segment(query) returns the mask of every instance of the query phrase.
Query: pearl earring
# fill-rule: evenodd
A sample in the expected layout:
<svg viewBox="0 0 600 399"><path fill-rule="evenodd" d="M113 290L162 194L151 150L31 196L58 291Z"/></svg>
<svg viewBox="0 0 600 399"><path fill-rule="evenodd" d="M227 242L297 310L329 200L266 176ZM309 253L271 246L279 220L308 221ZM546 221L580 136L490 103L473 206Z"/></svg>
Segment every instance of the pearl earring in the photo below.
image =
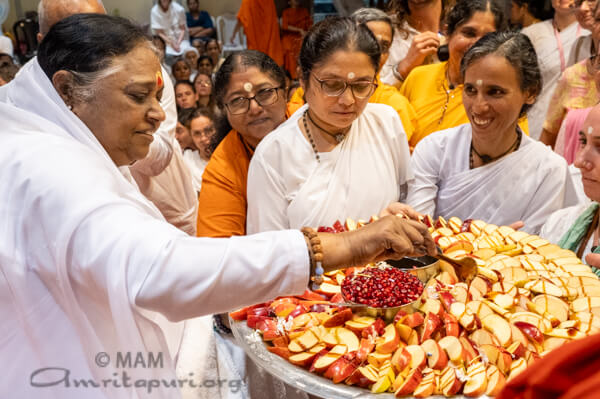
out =
<svg viewBox="0 0 600 399"><path fill-rule="evenodd" d="M69 110L72 110L73 108L73 106L69 104L68 106L67 106Z"/></svg>

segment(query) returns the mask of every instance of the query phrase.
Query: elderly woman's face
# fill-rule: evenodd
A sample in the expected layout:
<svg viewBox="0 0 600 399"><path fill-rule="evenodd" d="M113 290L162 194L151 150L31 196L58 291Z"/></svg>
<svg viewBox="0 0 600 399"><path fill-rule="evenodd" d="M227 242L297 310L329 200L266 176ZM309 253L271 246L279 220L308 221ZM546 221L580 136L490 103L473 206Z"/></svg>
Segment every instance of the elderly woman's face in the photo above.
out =
<svg viewBox="0 0 600 399"><path fill-rule="evenodd" d="M197 63L199 57L198 53L195 52L197 51L187 51L185 54L185 58L189 65L194 67L198 64Z"/></svg>
<svg viewBox="0 0 600 399"><path fill-rule="evenodd" d="M478 11L473 13L470 19L457 27L448 40L449 57L449 62L455 65L460 65L462 58L469 48L483 36L488 33L496 31L494 16L491 12L488 11L484 12Z"/></svg>
<svg viewBox="0 0 600 399"><path fill-rule="evenodd" d="M228 120L233 129L240 133L250 145L256 146L264 136L273 130L285 120L286 102L285 94L278 83L267 74L254 67L249 67L242 71L232 73L223 102L228 105L226 109ZM251 100L247 109L234 107L234 103L243 103L244 99L251 98L255 96L266 97L269 92L275 95L268 99L275 101L262 101L263 105L258 104L256 99ZM274 88L278 89L272 92Z"/></svg>
<svg viewBox="0 0 600 399"><path fill-rule="evenodd" d="M574 163L575 166L581 169L584 191L587 197L595 201L600 201L600 106L595 106L590 112L583 125L580 135L580 149L577 154Z"/></svg>
<svg viewBox="0 0 600 399"><path fill-rule="evenodd" d="M176 81L187 80L189 80L191 73L191 72L190 68L186 62L182 61L177 61L173 66L173 77L174 75Z"/></svg>
<svg viewBox="0 0 600 399"><path fill-rule="evenodd" d="M536 98L521 90L517 71L505 57L492 54L473 62L465 71L465 75L463 95L463 103L468 117L471 123L473 135L481 139L495 140L499 134L514 135L520 111L525 103L532 104Z"/></svg>
<svg viewBox="0 0 600 399"><path fill-rule="evenodd" d="M160 64L158 58L152 50L146 45L140 45L124 56L116 57L113 61L113 65L121 67L118 71L103 79L93 98L89 101L78 104L72 104L74 113L82 120L95 136L117 166L127 165L145 157L153 140L153 134L165 118L165 114L159 103L163 89L163 83Z"/></svg>

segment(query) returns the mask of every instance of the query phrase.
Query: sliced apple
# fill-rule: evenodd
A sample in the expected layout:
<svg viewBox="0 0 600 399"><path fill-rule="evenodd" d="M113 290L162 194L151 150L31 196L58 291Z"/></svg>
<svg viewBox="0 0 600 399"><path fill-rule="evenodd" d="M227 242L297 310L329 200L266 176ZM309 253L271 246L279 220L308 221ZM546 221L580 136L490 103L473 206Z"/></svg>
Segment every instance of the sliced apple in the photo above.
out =
<svg viewBox="0 0 600 399"><path fill-rule="evenodd" d="M425 398L431 396L437 388L436 379L436 375L432 370L426 374L424 371L422 380L413 392L414 397L419 398Z"/></svg>
<svg viewBox="0 0 600 399"><path fill-rule="evenodd" d="M540 279L532 281L525 283L524 288L528 289L533 292L541 294L546 294L558 297L564 296L565 294L562 289L555 285L556 284L551 283L544 279Z"/></svg>
<svg viewBox="0 0 600 399"><path fill-rule="evenodd" d="M336 330L336 336L338 344L343 344L347 346L348 353L349 352L357 351L360 347L360 343L358 338L355 333L347 329L339 326Z"/></svg>
<svg viewBox="0 0 600 399"><path fill-rule="evenodd" d="M442 313L443 309L442 305L440 301L436 299L429 298L423 303L419 306L419 310L426 315L429 311L430 312L436 315L440 315Z"/></svg>
<svg viewBox="0 0 600 399"><path fill-rule="evenodd" d="M486 391L487 387L487 380L486 369L484 364L480 362L475 362L468 367L467 372L467 377L468 379L465 384L463 390L463 395L470 397L475 397L483 395Z"/></svg>
<svg viewBox="0 0 600 399"><path fill-rule="evenodd" d="M410 354L410 361L409 366L411 370L416 368L420 368L424 367L427 361L427 357L425 352L421 346L417 345L409 345L405 347L406 351Z"/></svg>
<svg viewBox="0 0 600 399"><path fill-rule="evenodd" d="M288 346L288 348L291 352L296 353L302 352L306 351L319 343L319 339L312 330L306 330L302 335L297 338L293 339Z"/></svg>
<svg viewBox="0 0 600 399"><path fill-rule="evenodd" d="M497 338L490 332L486 330L482 329L477 329L469 335L469 339L473 342L479 347L486 344L498 346L499 342Z"/></svg>
<svg viewBox="0 0 600 399"><path fill-rule="evenodd" d="M288 361L293 364L301 367L305 367L309 365L313 360L317 354L318 353L306 352L302 352L300 353L296 353L289 356Z"/></svg>
<svg viewBox="0 0 600 399"><path fill-rule="evenodd" d="M376 342L375 350L380 353L393 353L398 347L400 343L400 337L396 328L394 324L388 324L385 328L383 336L379 337Z"/></svg>
<svg viewBox="0 0 600 399"><path fill-rule="evenodd" d="M580 339L586 337L586 334L583 333L574 328L555 328L546 333L547 336L568 339Z"/></svg>
<svg viewBox="0 0 600 399"><path fill-rule="evenodd" d="M402 318L399 322L411 328L415 328L423 324L424 320L424 317L423 313L419 312L415 312L410 314L409 314Z"/></svg>
<svg viewBox="0 0 600 399"><path fill-rule="evenodd" d="M455 301L459 302L466 303L468 299L468 287L466 284L462 283L458 283L450 290L450 294L454 297Z"/></svg>
<svg viewBox="0 0 600 399"><path fill-rule="evenodd" d="M520 321L516 321L512 323L518 328L528 337L533 341L541 345L544 341L544 337L542 333L538 327L532 324L526 322Z"/></svg>
<svg viewBox="0 0 600 399"><path fill-rule="evenodd" d="M448 358L446 353L437 342L432 339L428 339L421 344L421 346L425 352L427 359L428 364L430 368L435 369L441 370L446 367L448 362Z"/></svg>
<svg viewBox="0 0 600 399"><path fill-rule="evenodd" d="M439 384L439 388L444 396L449 397L457 394L460 390L462 386L462 382L458 377L456 373L456 369L452 366L448 366L440 373Z"/></svg>
<svg viewBox="0 0 600 399"><path fill-rule="evenodd" d="M568 320L569 314L569 307L567 303L557 297L545 294L541 294L533 298L532 302L541 309L544 313L548 313L552 315L561 322Z"/></svg>
<svg viewBox="0 0 600 399"><path fill-rule="evenodd" d="M513 358L524 357L527 350L525 345L521 342L517 341L513 341L507 348L506 350L511 354Z"/></svg>
<svg viewBox="0 0 600 399"><path fill-rule="evenodd" d="M542 333L552 330L552 325L550 321L535 313L531 312L517 312L509 316L510 322L514 323L519 321L531 324L538 328Z"/></svg>
<svg viewBox="0 0 600 399"><path fill-rule="evenodd" d="M420 368L415 368L403 379L401 384L395 392L395 397L402 397L413 393L422 380L422 373ZM402 377L398 376L397 379Z"/></svg>
<svg viewBox="0 0 600 399"><path fill-rule="evenodd" d="M522 358L518 358L520 359L517 359L512 363L511 368L508 379L509 380L513 379L515 376L522 372L528 367L526 359Z"/></svg>
<svg viewBox="0 0 600 399"><path fill-rule="evenodd" d="M387 391L389 390L391 386L393 381L386 375L379 377L379 378L375 384L371 387L371 392L376 393L382 393Z"/></svg>
<svg viewBox="0 0 600 399"><path fill-rule="evenodd" d="M495 366L495 365L491 364L487 366L486 373L487 381L487 386L485 394L492 397L497 396L506 384L506 379L503 373Z"/></svg>
<svg viewBox="0 0 600 399"><path fill-rule="evenodd" d="M392 354L390 353L385 353L372 352L367 356L367 360L369 364L373 365L375 368L379 369L386 361L390 361L392 358ZM401 351L402 348L398 348L396 352Z"/></svg>
<svg viewBox="0 0 600 399"><path fill-rule="evenodd" d="M395 324L399 337L402 342L407 343L411 335L414 330L410 327L404 324L400 321Z"/></svg>
<svg viewBox="0 0 600 399"><path fill-rule="evenodd" d="M359 367L345 380L346 384L351 385L356 385L362 387L366 387L371 385L377 382L378 378L378 373L376 369L371 365Z"/></svg>
<svg viewBox="0 0 600 399"><path fill-rule="evenodd" d="M466 357L466 351L458 338L453 336L447 336L438 341L438 345L446 352L448 358L456 365L460 365Z"/></svg>
<svg viewBox="0 0 600 399"><path fill-rule="evenodd" d="M571 309L575 312L589 312L596 307L600 307L600 297L582 297L574 300L571 304Z"/></svg>
<svg viewBox="0 0 600 399"><path fill-rule="evenodd" d="M474 314L477 314L480 319L482 319L486 316L494 313L492 309L482 301L470 301L466 303L466 308Z"/></svg>
<svg viewBox="0 0 600 399"><path fill-rule="evenodd" d="M465 329L470 330L474 329L476 325L474 314L468 310L465 304L461 302L456 302L451 305L450 310L451 314L458 319L459 324L461 324Z"/></svg>
<svg viewBox="0 0 600 399"><path fill-rule="evenodd" d="M555 337L548 337L544 340L543 347L544 352L548 352L560 347L569 341L568 339Z"/></svg>
<svg viewBox="0 0 600 399"><path fill-rule="evenodd" d="M341 344L333 347L330 351L315 359L310 369L318 372L322 372L326 370L338 359L342 356L347 353L347 349L346 345L341 345Z"/></svg>
<svg viewBox="0 0 600 399"><path fill-rule="evenodd" d="M410 365L411 361L411 353L404 347L399 347L393 355L391 359L391 363L397 373L401 373L404 370Z"/></svg>

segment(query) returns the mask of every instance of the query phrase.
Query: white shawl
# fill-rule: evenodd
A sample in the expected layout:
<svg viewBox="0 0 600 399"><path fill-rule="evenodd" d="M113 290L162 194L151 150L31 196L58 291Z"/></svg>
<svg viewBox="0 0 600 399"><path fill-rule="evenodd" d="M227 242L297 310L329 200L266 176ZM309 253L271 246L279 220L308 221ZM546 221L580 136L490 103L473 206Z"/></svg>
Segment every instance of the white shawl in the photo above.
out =
<svg viewBox="0 0 600 399"><path fill-rule="evenodd" d="M465 124L460 126L428 136L417 146L413 154L412 163L415 179L414 183L409 185L407 203L418 211L436 216L481 219L493 224L506 225L521 220L525 223L524 231L537 233L548 216L554 211L577 203L577 197L566 162L546 146L523 135L520 149L490 164L469 170L469 154L471 138L471 124Z"/></svg>
<svg viewBox="0 0 600 399"><path fill-rule="evenodd" d="M0 397L104 398L179 397L179 389L162 385L148 394L148 387L123 388L118 376L126 372L132 381L171 380L176 376L161 327L154 322L158 312L175 321L206 314L223 312L247 304L261 302L277 296L302 292L308 280L308 258L303 235L298 232L283 232L228 239L204 239L191 237L165 222L160 213L118 169L92 133L66 106L34 58L10 84L0 88L0 218L3 222L0 232L0 360L6 365L0 386ZM30 376L36 369L59 366L70 371L70 380L116 380L120 387L110 384L104 388L66 387L64 382L52 387L35 388L30 385ZM116 352L161 356L164 362L161 367L117 367ZM106 352L110 359L106 367L97 366L108 359L100 352ZM53 373L55 382L62 374ZM248 281L252 281L253 288L248 290Z"/></svg>
<svg viewBox="0 0 600 399"><path fill-rule="evenodd" d="M398 115L391 107L381 104L368 104L364 111L353 123L345 139L331 151L319 153L321 162L317 162L314 151L297 124L308 106L304 106L294 113L291 118L262 140L258 146L250 164L248 179L248 206L247 229L249 233L307 226L330 226L337 220L343 221L347 218L368 220L372 215L377 214L392 202L400 200L405 196L407 181L412 178L409 162L410 158L406 136Z"/></svg>

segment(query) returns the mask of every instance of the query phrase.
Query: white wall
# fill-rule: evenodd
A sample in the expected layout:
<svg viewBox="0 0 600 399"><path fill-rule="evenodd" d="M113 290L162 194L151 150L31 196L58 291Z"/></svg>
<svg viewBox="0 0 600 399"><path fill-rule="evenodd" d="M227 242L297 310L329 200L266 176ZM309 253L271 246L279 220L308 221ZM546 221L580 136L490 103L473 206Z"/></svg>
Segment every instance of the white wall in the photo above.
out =
<svg viewBox="0 0 600 399"><path fill-rule="evenodd" d="M149 23L149 16L150 10L155 1L151 0L103 0L105 7L110 14L117 12L121 16L132 19L142 24ZM9 15L3 26L5 31L12 31L12 27L15 21L23 17L26 11L37 10L38 0L10 0L10 10ZM217 16L227 12L237 13L242 0L200 0L200 8L204 9L214 16ZM17 15L19 4L22 11L22 15ZM185 5L185 0L175 0L177 1Z"/></svg>

